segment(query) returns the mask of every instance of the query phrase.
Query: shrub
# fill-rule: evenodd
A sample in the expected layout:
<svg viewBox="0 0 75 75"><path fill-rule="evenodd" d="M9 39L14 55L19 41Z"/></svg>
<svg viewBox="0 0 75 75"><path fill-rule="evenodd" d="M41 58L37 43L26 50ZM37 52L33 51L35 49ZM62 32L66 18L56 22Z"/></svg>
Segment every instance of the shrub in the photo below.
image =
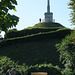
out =
<svg viewBox="0 0 75 75"><path fill-rule="evenodd" d="M6 32L4 36L6 39L7 37L8 39L9 33L11 38L12 36L12 34L10 34L15 32L16 34L17 30L18 29L13 28L15 29L11 29L7 31L7 34Z"/></svg>
<svg viewBox="0 0 75 75"><path fill-rule="evenodd" d="M9 58L5 56L1 56L0 59L0 75L5 75L5 74L8 69L15 68L17 73L16 75L22 74L20 75L25 75L26 73L27 66L25 64L21 65L18 65L17 61L16 63L12 60Z"/></svg>
<svg viewBox="0 0 75 75"><path fill-rule="evenodd" d="M29 67L24 64L22 65L18 65L18 63L16 63L9 58L5 56L1 57L0 58L0 75L4 75L2 74L6 75L5 74L8 69L15 68L17 73L16 75L20 75L18 74L25 75L30 75L32 71L33 72L47 72L48 74L55 75L61 75L61 70L58 66L54 66L51 64L43 64L37 65L39 64L32 66L33 65L29 66Z"/></svg>
<svg viewBox="0 0 75 75"><path fill-rule="evenodd" d="M15 42L16 43L18 43L19 41L19 43L23 41L27 42L30 41L34 41L46 39L52 39L57 38L61 39L65 37L67 35L71 33L71 30L69 29L63 29L65 30L60 30L47 32L34 34L20 37L13 38L7 39L1 42L0 45L1 46L5 44L5 45L9 45L11 42L11 44Z"/></svg>
<svg viewBox="0 0 75 75"><path fill-rule="evenodd" d="M61 70L58 66L54 66L51 64L42 64L38 65L39 64L32 66L29 67L27 75L31 75L31 72L47 72L48 74L49 75L61 75Z"/></svg>
<svg viewBox="0 0 75 75"><path fill-rule="evenodd" d="M45 32L54 31L60 28L28 28L30 29L26 29L19 31L13 29L8 31L5 35L5 38L12 38L25 36L34 34L41 33Z"/></svg>
<svg viewBox="0 0 75 75"><path fill-rule="evenodd" d="M75 75L75 31L71 33L71 35L66 36L65 39L63 39L61 43L56 45L58 50L60 53L60 60L62 60L62 64L63 63L65 67L62 72L63 74L68 75Z"/></svg>

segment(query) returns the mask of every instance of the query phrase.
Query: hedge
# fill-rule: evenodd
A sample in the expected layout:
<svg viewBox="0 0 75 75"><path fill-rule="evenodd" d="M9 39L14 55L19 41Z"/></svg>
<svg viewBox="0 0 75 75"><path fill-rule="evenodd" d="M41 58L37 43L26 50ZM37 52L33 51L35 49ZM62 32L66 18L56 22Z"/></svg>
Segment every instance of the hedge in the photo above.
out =
<svg viewBox="0 0 75 75"><path fill-rule="evenodd" d="M60 28L57 28L59 27L55 28L38 28L26 29L19 31L10 30L5 34L5 38L11 38L20 37L33 34L45 32L54 31Z"/></svg>
<svg viewBox="0 0 75 75"><path fill-rule="evenodd" d="M39 64L32 66L29 67L27 75L31 75L32 72L47 72L48 74L49 75L63 75L61 74L61 70L58 66L54 66L51 64L42 64L38 65Z"/></svg>
<svg viewBox="0 0 75 75"><path fill-rule="evenodd" d="M41 33L31 35L20 37L13 38L5 40L0 43L0 46L5 45L10 45L10 42L12 44L16 43L20 42L18 43L22 42L26 42L35 41L46 39L54 39L59 38L60 39L65 38L65 36L71 33L71 30L67 29L65 30L61 30L49 32Z"/></svg>

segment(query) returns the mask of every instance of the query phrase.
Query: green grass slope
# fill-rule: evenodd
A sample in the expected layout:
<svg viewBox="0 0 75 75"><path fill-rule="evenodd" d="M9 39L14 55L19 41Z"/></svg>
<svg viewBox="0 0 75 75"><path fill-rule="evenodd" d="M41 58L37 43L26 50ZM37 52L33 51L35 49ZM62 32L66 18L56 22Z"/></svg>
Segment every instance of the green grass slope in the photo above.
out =
<svg viewBox="0 0 75 75"><path fill-rule="evenodd" d="M62 28L66 28L65 27L58 23L48 22L42 22L44 23L39 23L33 26L34 27L29 27L24 29L20 31L15 30L13 29L14 30L10 30L5 34L5 38L9 38L20 37L34 34L47 32L51 31L55 31Z"/></svg>
<svg viewBox="0 0 75 75"><path fill-rule="evenodd" d="M57 27L64 28L64 26L58 23L50 22L41 22L43 23L39 23L33 26L34 27Z"/></svg>
<svg viewBox="0 0 75 75"><path fill-rule="evenodd" d="M60 42L61 42L62 38L63 38L67 35L71 33L69 32L72 30L68 29L61 29L57 30L45 32L37 33L36 34L28 35L20 37L13 38L7 39L1 42L0 45L0 56L7 56L14 60L19 62L20 64L25 63L28 65L31 65L43 63L53 63L53 65L57 65L61 64L59 62L59 53L58 53L56 48L55 45Z"/></svg>

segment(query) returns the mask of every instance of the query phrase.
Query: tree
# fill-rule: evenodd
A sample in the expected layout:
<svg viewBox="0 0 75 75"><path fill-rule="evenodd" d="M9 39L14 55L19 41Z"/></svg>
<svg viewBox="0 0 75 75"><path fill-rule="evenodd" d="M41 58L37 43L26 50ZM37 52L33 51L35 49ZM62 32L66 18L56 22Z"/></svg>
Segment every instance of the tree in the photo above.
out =
<svg viewBox="0 0 75 75"><path fill-rule="evenodd" d="M56 46L60 54L60 59L64 65L65 66L65 70L64 68L62 72L64 73L62 74L69 75L75 75L75 31L73 32L69 35L64 38L66 39L63 39L61 43L57 44Z"/></svg>
<svg viewBox="0 0 75 75"><path fill-rule="evenodd" d="M16 15L12 15L7 11L14 9L12 10L16 11L15 5L17 5L17 1L15 0L0 0L0 32L3 31L7 32L8 29L14 26L16 26L19 20L19 17L15 16Z"/></svg>
<svg viewBox="0 0 75 75"><path fill-rule="evenodd" d="M61 43L57 44L56 46L60 54L60 59L64 65L65 68L62 70L62 74L65 75L75 75L75 31L73 32L69 35L64 38L66 39L63 39ZM69 4L67 4L71 7L69 8L72 9L71 16L71 21L72 25L75 25L75 0L70 0Z"/></svg>
<svg viewBox="0 0 75 75"><path fill-rule="evenodd" d="M71 16L71 22L74 26L75 24L75 0L70 0L69 4L67 4L71 7L69 8L72 9Z"/></svg>

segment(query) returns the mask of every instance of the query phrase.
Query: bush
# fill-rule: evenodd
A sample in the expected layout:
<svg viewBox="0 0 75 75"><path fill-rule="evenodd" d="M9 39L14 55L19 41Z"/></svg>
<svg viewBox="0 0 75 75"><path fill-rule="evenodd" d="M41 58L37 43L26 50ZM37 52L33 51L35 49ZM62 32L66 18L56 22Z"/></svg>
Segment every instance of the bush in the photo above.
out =
<svg viewBox="0 0 75 75"><path fill-rule="evenodd" d="M68 75L75 75L75 31L71 33L71 35L66 36L65 39L63 39L61 43L56 45L57 48L60 53L60 60L62 60L62 64L63 63L65 67L62 72L63 74Z"/></svg>
<svg viewBox="0 0 75 75"><path fill-rule="evenodd" d="M28 68L25 64L21 65L18 65L17 61L16 63L9 58L5 56L2 57L1 55L0 60L0 75L5 75L5 74L8 69L15 68L17 74L15 75L21 75L19 74L24 75L26 74L26 69Z"/></svg>
<svg viewBox="0 0 75 75"><path fill-rule="evenodd" d="M11 44L16 43L20 42L19 43L21 42L25 42L34 41L46 39L52 39L59 38L60 39L65 38L65 36L71 33L71 30L69 29L63 29L65 30L60 30L54 31L50 32L52 31L49 32L39 33L25 36L21 37L12 38L8 39L5 40L0 43L0 46L5 45L10 45L11 42Z"/></svg>
<svg viewBox="0 0 75 75"><path fill-rule="evenodd" d="M31 75L31 72L47 72L48 74L49 75L61 75L61 70L58 66L54 66L51 64L39 64L41 65L36 64L38 65L30 66L28 70L28 74L26 75Z"/></svg>
<svg viewBox="0 0 75 75"><path fill-rule="evenodd" d="M8 38L12 38L25 36L34 34L41 33L45 32L54 31L60 28L28 28L30 29L26 29L19 31L13 30L9 30L5 35L6 40Z"/></svg>
<svg viewBox="0 0 75 75"><path fill-rule="evenodd" d="M15 33L17 32L17 29L11 29L6 32L8 33L5 33L4 37L7 38L8 38L9 34L16 32ZM7 36L7 34L8 34L8 35ZM11 35L10 36L11 38Z"/></svg>
<svg viewBox="0 0 75 75"><path fill-rule="evenodd" d="M61 70L58 66L54 66L51 64L43 64L37 65L39 64L32 66L33 65L29 66L29 67L24 64L22 65L18 65L18 63L16 63L9 58L5 56L1 57L0 58L0 75L5 75L5 74L8 69L15 68L17 74L15 75L30 75L32 71L33 72L46 72L50 75L50 74L53 75L61 75Z"/></svg>

